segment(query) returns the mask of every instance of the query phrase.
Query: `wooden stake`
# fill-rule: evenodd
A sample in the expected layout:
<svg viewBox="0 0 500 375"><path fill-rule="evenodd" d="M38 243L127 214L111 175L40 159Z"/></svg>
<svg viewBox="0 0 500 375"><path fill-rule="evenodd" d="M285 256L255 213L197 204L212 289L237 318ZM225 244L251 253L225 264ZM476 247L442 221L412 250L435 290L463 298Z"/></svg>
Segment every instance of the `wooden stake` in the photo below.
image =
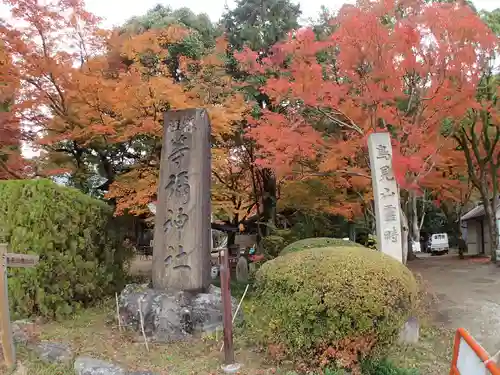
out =
<svg viewBox="0 0 500 375"><path fill-rule="evenodd" d="M119 294L115 293L116 307L116 312L118 323L120 333L122 331L122 327L120 315L119 310L119 304L118 295Z"/></svg>
<svg viewBox="0 0 500 375"><path fill-rule="evenodd" d="M7 251L7 244L3 243L0 243L0 317L1 341L4 360L7 367L9 369L13 368L16 364L15 351L12 335L12 329L10 319L8 296L7 271L7 261L6 257Z"/></svg>
<svg viewBox="0 0 500 375"><path fill-rule="evenodd" d="M240 301L238 305L234 315L232 319L232 323L234 324L234 322L240 309L240 308L245 297L249 288L249 284L247 284L247 285ZM224 347L224 342L221 347L220 351L222 351Z"/></svg>
<svg viewBox="0 0 500 375"><path fill-rule="evenodd" d="M142 310L142 298L139 298L138 301L138 307L140 320L140 324L142 333L147 351L149 352L149 349L147 337L145 333L144 322L144 320Z"/></svg>
<svg viewBox="0 0 500 375"><path fill-rule="evenodd" d="M224 346L225 364L228 365L234 364L233 332L232 331L233 327L232 320L232 309L230 287L230 278L229 259L228 250L221 251L221 262L222 260L220 276L221 280L221 290L223 306L223 322Z"/></svg>

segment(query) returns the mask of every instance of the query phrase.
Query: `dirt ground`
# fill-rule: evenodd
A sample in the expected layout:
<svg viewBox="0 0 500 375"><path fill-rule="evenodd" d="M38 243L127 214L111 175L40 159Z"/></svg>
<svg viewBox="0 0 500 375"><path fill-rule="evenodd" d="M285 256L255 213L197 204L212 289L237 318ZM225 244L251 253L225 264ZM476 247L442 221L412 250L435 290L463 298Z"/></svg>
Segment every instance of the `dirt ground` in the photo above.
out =
<svg viewBox="0 0 500 375"><path fill-rule="evenodd" d="M500 267L489 263L487 259L469 258L462 261L454 254L432 257L421 254L421 259L410 262L409 267L414 271L420 273L429 284L439 300L437 308L438 309L437 320L448 328L455 329L461 327L467 329L474 338L492 355L500 350Z"/></svg>

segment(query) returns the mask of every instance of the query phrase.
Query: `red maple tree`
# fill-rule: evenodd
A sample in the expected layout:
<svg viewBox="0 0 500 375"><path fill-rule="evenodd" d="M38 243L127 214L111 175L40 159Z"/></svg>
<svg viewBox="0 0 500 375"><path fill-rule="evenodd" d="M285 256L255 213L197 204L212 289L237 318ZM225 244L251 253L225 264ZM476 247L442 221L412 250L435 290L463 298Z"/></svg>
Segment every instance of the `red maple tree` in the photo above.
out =
<svg viewBox="0 0 500 375"><path fill-rule="evenodd" d="M443 124L447 118L462 117L473 103L484 63L491 55L497 40L491 31L469 7L457 4L429 3L423 0L375 1L358 1L356 6L345 5L332 22L334 31L327 37L317 38L312 29L302 29L291 35L288 40L275 46L268 57L248 49L237 57L246 70L268 77L261 89L270 99L268 107L259 119L248 119L252 126L247 135L260 146L260 163L274 169L279 175L288 177L327 176L331 179L331 187L344 192L344 197L331 204L333 210L344 215L351 216L359 212L361 200L370 199L370 178L366 138L373 132L390 132L393 140L394 168L396 177L402 189L418 192L423 188L422 181L430 175L444 147L449 147L442 136Z"/></svg>
<svg viewBox="0 0 500 375"><path fill-rule="evenodd" d="M5 48L3 42L0 42L0 180L6 179L21 178L23 174L26 164L20 152L22 133L18 119L10 108L17 95L19 87L19 82L16 78L15 68L12 61L12 57ZM0 24L0 28L5 27Z"/></svg>

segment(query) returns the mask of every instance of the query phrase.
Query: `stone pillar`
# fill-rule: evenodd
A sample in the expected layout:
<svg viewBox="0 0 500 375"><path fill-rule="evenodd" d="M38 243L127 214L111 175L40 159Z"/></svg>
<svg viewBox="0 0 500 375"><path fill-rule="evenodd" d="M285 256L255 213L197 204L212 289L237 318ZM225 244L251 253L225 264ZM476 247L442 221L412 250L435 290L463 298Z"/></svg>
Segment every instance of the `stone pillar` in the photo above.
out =
<svg viewBox="0 0 500 375"><path fill-rule="evenodd" d="M392 147L389 133L374 133L369 136L368 142L373 191L378 245L379 250L389 255L402 262L403 255L401 225L399 191L393 170L392 161Z"/></svg>
<svg viewBox="0 0 500 375"><path fill-rule="evenodd" d="M199 109L182 110L166 112L164 118L164 135L160 171L157 210L155 218L155 226L153 260L153 288L174 291L180 290L197 292L205 290L210 284L211 205L210 201L211 171L210 123L207 110Z"/></svg>

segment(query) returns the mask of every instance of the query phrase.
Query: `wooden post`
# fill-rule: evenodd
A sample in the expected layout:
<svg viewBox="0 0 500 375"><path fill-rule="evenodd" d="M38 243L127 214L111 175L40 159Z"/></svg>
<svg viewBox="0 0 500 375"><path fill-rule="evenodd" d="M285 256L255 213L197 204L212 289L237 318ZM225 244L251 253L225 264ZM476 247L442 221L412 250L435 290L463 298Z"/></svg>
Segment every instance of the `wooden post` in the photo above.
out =
<svg viewBox="0 0 500 375"><path fill-rule="evenodd" d="M3 352L3 358L8 369L14 367L16 362L14 345L12 335L12 329L10 319L8 296L7 271L7 260L6 256L7 252L7 243L0 243L0 313L1 345Z"/></svg>
<svg viewBox="0 0 500 375"><path fill-rule="evenodd" d="M223 250L221 253L221 265L220 270L221 288L223 307L223 320L224 342L224 350L225 364L228 365L234 364L235 360L234 359L233 334L232 330L233 326L232 321L232 308L230 288L230 280L229 257L228 250Z"/></svg>
<svg viewBox="0 0 500 375"><path fill-rule="evenodd" d="M14 343L12 335L12 328L10 318L8 295L7 267L29 268L37 265L39 261L39 257L35 255L19 254L7 253L7 249L8 245L5 243L0 243L0 330L0 341L3 354L4 360L8 369L14 368L16 364L16 359Z"/></svg>

